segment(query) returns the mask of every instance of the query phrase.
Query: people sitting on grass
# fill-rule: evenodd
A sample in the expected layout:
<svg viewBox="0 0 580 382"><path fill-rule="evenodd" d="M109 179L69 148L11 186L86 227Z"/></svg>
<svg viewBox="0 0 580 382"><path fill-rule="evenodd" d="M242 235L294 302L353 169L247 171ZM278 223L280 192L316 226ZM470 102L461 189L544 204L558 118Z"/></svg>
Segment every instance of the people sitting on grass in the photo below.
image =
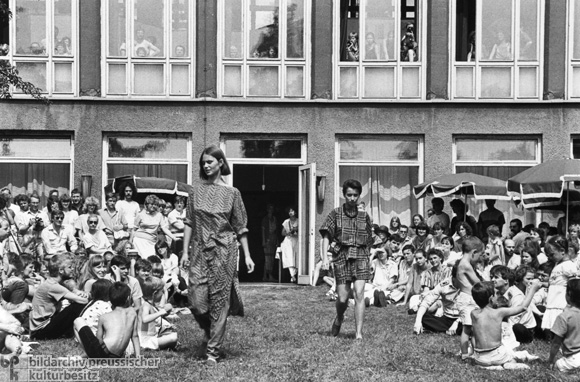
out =
<svg viewBox="0 0 580 382"><path fill-rule="evenodd" d="M105 260L103 256L99 255L92 255L84 265L80 273L78 280L79 287L86 293L91 293L92 286L96 281L104 278L107 274L107 268Z"/></svg>
<svg viewBox="0 0 580 382"><path fill-rule="evenodd" d="M393 261L389 250L381 248L377 249L376 256L371 262L371 268L374 272L372 282L365 284L365 289L364 293L365 297L365 306L373 305L379 307L387 305L386 292L388 287L396 282L398 274L397 264Z"/></svg>
<svg viewBox="0 0 580 382"><path fill-rule="evenodd" d="M25 331L20 322L0 305L0 353L2 353L3 360L12 358L10 356L17 356L21 354L22 350L22 343L20 337Z"/></svg>
<svg viewBox="0 0 580 382"><path fill-rule="evenodd" d="M459 293L459 284L457 278L458 263L451 269L451 277L444 280L435 286L435 288L425 295L418 309L413 330L415 334L420 334L425 331L430 332L444 332L450 335L462 334L462 325L459 316L459 312L456 303L456 299Z"/></svg>
<svg viewBox="0 0 580 382"><path fill-rule="evenodd" d="M411 269L405 290L405 295L401 305L408 305L409 312L415 313L418 308L419 303L423 294L430 290L426 286L426 276L430 266L426 259L425 250L419 249L415 251L414 257L415 261L411 266Z"/></svg>
<svg viewBox="0 0 580 382"><path fill-rule="evenodd" d="M24 254L21 257L14 253L9 254L11 270L9 276L3 283L2 292L3 307L19 321L26 330L29 326L29 312L32 308L31 300L34 291L30 285L24 280L35 276L32 275L34 269L31 257Z"/></svg>
<svg viewBox="0 0 580 382"><path fill-rule="evenodd" d="M550 368L565 372L580 369L580 338L577 333L580 333L580 278L568 279L566 290L566 299L568 303L561 314L557 316L551 330L553 334L552 339L552 343L548 361ZM556 360L557 355L561 351L562 357Z"/></svg>
<svg viewBox="0 0 580 382"><path fill-rule="evenodd" d="M113 310L100 316L98 323L97 332L95 335L84 318L77 318L74 322L75 329L78 334L79 342L89 358L122 358L130 342L135 350L135 356L139 357L141 355L138 331L138 317L136 312L132 307L131 294L131 290L127 284L120 282L116 282L110 287L109 297Z"/></svg>
<svg viewBox="0 0 580 382"><path fill-rule="evenodd" d="M164 284L162 280L153 276L149 276L143 279L139 279L140 284L143 291L143 304L140 310L139 319L139 336L141 348L155 350L174 348L177 344L177 332L171 323L164 318L171 313L172 309L171 304L165 304L160 308L160 303L164 293Z"/></svg>
<svg viewBox="0 0 580 382"><path fill-rule="evenodd" d="M403 246L402 253L403 256L400 260L398 266L398 273L396 282L386 288L390 291L386 297L391 302L399 302L404 298L412 267L414 258L415 249L412 245L408 244L408 245Z"/></svg>
<svg viewBox="0 0 580 382"><path fill-rule="evenodd" d="M110 273L105 277L114 282L122 282L128 285L131 291L131 298L133 306L136 310L139 309L142 303L142 296L143 296L139 282L135 277L129 275L130 260L126 257L121 255L117 255L111 259L110 266Z"/></svg>
<svg viewBox="0 0 580 382"><path fill-rule="evenodd" d="M112 311L109 294L110 294L110 290L113 284L110 280L102 278L92 282L90 294L91 298L90 301L83 310L79 316L84 319L95 336L97 333L99 318L104 314ZM75 326L75 335L78 340L78 333Z"/></svg>
<svg viewBox="0 0 580 382"><path fill-rule="evenodd" d="M533 295L541 286L539 280L534 280L527 291L524 299L521 304L509 307L502 307L495 309L491 306L494 300L495 292L493 283L485 281L476 283L472 288L472 295L474 300L479 308L473 310L471 314L474 349L473 359L477 365L485 367L502 367L506 369L517 369L530 368L526 365L516 363L518 362L535 360L540 357L530 355L527 351L513 351L502 344L502 322L505 317L509 317L524 312L528 307L532 299Z"/></svg>
<svg viewBox="0 0 580 382"><path fill-rule="evenodd" d="M86 293L79 291L73 293L61 284L66 280L73 276L73 259L68 253L55 255L51 258L48 264L49 277L43 282L39 286L32 301L32 310L30 316L30 324L31 338L38 339L51 339L63 337L72 337L73 333L73 323L88 302L88 297ZM65 299L70 303L66 308L62 308Z"/></svg>

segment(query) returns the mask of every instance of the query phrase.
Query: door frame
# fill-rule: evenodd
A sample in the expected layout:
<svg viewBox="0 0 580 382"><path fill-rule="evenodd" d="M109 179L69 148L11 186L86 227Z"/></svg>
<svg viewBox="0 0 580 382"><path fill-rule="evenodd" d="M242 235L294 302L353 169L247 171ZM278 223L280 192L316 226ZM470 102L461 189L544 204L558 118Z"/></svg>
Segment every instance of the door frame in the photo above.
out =
<svg viewBox="0 0 580 382"><path fill-rule="evenodd" d="M311 281L311 274L314 270L315 248L315 238L316 202L316 163L310 163L305 165L299 166L299 172L298 193L299 197L298 212L299 224L298 247L298 253L297 272L298 284L303 285L310 285ZM309 199L305 201L305 194L303 191L305 177L309 177L309 189L308 191ZM305 246L304 240L308 237L308 244L306 257L302 252ZM306 208L309 212L307 222L303 212ZM305 256L308 260L308 264L302 264Z"/></svg>

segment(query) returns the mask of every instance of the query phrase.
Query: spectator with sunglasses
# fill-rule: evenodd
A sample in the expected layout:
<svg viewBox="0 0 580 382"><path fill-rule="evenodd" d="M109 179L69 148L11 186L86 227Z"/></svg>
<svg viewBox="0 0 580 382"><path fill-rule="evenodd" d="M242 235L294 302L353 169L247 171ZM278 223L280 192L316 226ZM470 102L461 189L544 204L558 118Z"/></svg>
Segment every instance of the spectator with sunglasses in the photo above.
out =
<svg viewBox="0 0 580 382"><path fill-rule="evenodd" d="M99 229L99 215L90 215L87 220L88 227L88 231L83 236L83 241L85 249L88 255L98 254L103 255L105 252L113 250L111 244L107 236L103 230Z"/></svg>
<svg viewBox="0 0 580 382"><path fill-rule="evenodd" d="M76 251L78 247L77 241L74 236L74 230L68 225L63 225L64 215L64 211L53 211L51 222L47 227L43 229L40 235L45 252L45 260L48 260L57 254Z"/></svg>

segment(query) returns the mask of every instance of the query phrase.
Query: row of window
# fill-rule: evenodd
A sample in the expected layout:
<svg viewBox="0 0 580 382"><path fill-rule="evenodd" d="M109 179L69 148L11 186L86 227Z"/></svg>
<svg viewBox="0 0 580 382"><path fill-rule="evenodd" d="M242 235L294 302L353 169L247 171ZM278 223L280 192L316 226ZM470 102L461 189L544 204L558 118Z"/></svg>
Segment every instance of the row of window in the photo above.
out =
<svg viewBox="0 0 580 382"><path fill-rule="evenodd" d="M388 225L392 216L399 216L404 221L411 221L411 217L420 210L420 203L412 196L412 187L423 181L424 143L421 136L377 136L361 137L339 136L336 141L335 189L339 189L343 181L350 178L359 179L363 185L362 198L376 223ZM33 137L11 136L0 139L0 187L10 187L13 194L37 192L44 200L51 189L57 189L62 193L68 193L73 183L74 140L72 136ZM103 139L103 187L117 177L129 174L168 178L191 183L192 165L191 135L170 133L126 134L106 134ZM453 142L453 168L455 173L470 172L505 180L541 162L541 138L532 136L497 139L487 139L457 136ZM237 164L260 164L301 165L307 162L306 138L291 136L244 136L223 136L221 145L232 165L232 171L235 177ZM510 202L498 201L497 207L506 212L509 218L521 217L531 222L536 214L523 211ZM570 150L572 158L580 158L580 138L572 137ZM485 208L484 203L469 200L470 211L476 215ZM341 203L341 193L335 193L335 204Z"/></svg>
<svg viewBox="0 0 580 382"><path fill-rule="evenodd" d="M452 99L512 99L542 99L545 0L450 0L450 91ZM427 44L427 0L334 0L333 5L334 18L333 39L333 86L335 99L424 99ZM223 98L309 98L312 45L311 28L312 0L218 0L218 97ZM104 0L102 4L102 89L104 97L195 97L195 3L187 0ZM0 28L0 59L8 59L16 65L24 78L31 81L51 95L78 95L79 33L79 0L8 0L14 15L8 28ZM568 99L580 96L580 7L568 0Z"/></svg>

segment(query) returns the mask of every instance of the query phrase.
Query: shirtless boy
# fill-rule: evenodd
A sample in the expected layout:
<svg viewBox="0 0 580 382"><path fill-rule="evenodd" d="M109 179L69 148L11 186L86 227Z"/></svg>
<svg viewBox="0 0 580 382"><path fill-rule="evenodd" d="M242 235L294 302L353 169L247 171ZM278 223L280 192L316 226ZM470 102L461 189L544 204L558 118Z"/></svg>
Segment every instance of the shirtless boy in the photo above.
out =
<svg viewBox="0 0 580 382"><path fill-rule="evenodd" d="M478 307L473 299L471 291L473 286L480 281L475 269L481 255L485 248L481 240L473 236L465 239L462 245L463 258L459 261L457 276L457 280L460 291L456 301L456 305L459 312L459 316L463 326L460 341L461 355L463 361L470 357L469 350L469 342L471 334L471 311Z"/></svg>
<svg viewBox="0 0 580 382"><path fill-rule="evenodd" d="M136 311L132 307L131 294L131 290L129 286L121 282L115 282L110 290L109 297L114 311L102 315L99 319L96 337L93 333L84 318L80 317L75 320L74 324L81 344L89 358L122 358L127 348L130 340L132 342L136 357L140 357L140 346L138 334L138 323Z"/></svg>
<svg viewBox="0 0 580 382"><path fill-rule="evenodd" d="M534 295L541 288L541 283L537 279L532 281L530 285L527 289L525 297L521 304L509 307L499 307L494 309L491 304L494 299L495 290L493 282L480 282L473 286L472 291L473 297L479 308L471 312L472 328L474 340L474 360L477 365L488 367L489 366L503 366L506 368L528 368L525 366L518 367L514 364L518 361L532 360L538 358L526 352L517 352L507 348L502 343L502 334L501 325L504 318L519 314L525 311L529 305Z"/></svg>

